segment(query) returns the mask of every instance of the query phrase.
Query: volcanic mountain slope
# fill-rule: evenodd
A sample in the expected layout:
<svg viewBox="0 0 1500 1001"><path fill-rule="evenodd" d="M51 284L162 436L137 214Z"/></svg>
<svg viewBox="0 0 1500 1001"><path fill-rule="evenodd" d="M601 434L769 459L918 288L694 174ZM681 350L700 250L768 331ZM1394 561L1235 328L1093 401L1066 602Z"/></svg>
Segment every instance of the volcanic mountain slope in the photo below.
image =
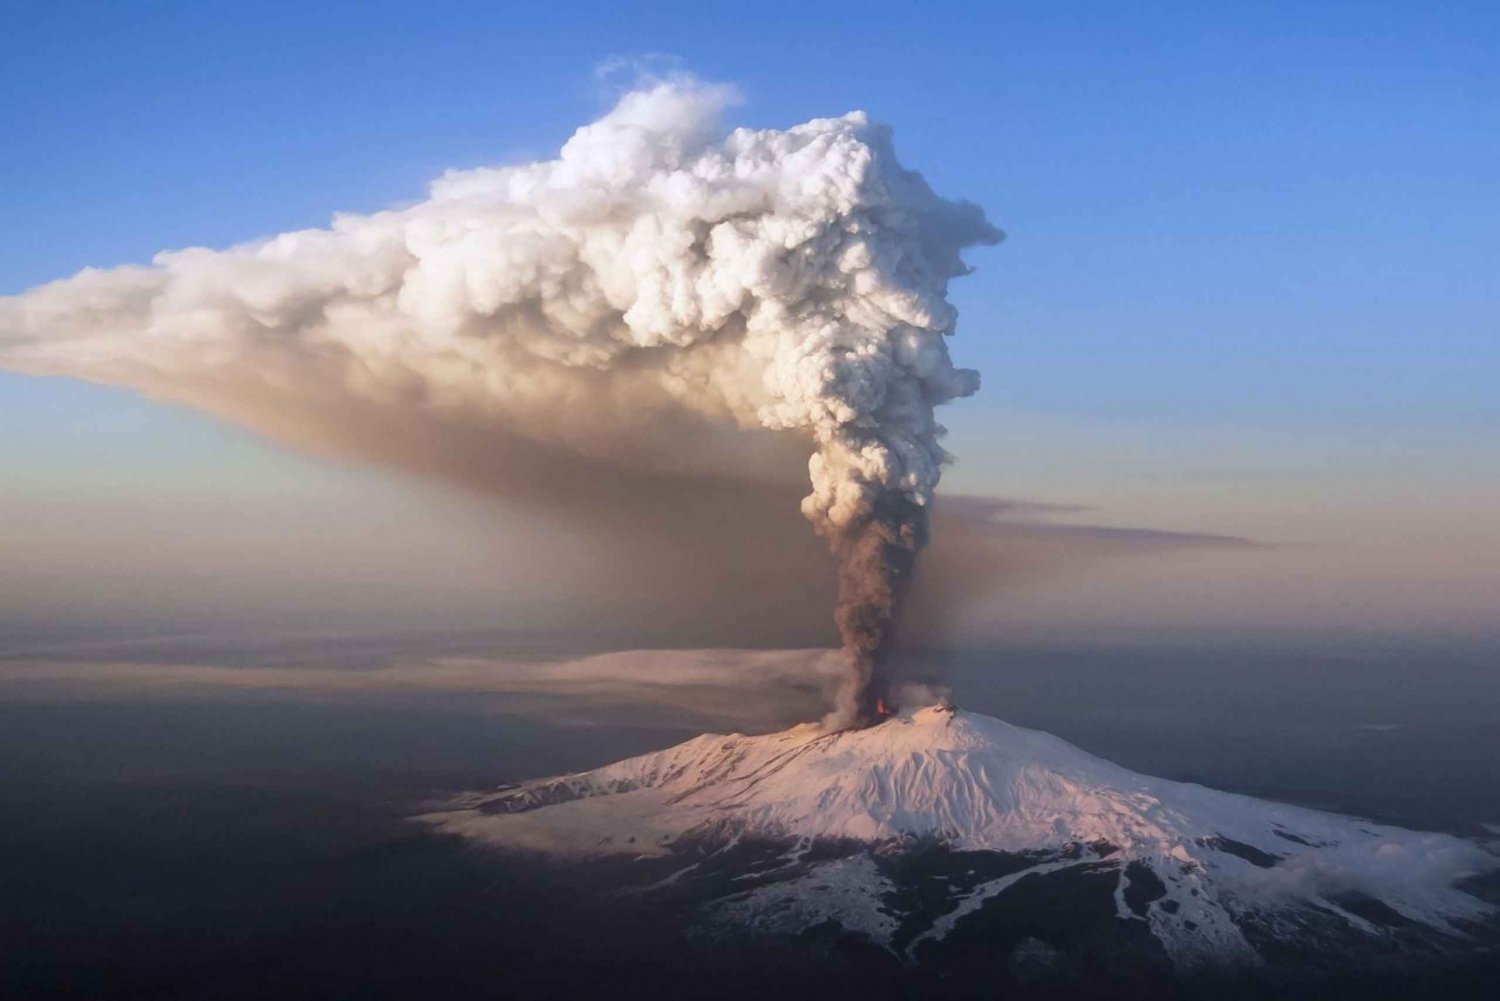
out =
<svg viewBox="0 0 1500 1001"><path fill-rule="evenodd" d="M1088 754L1052 735L944 706L899 713L873 727L829 733L810 725L763 737L704 735L672 748L590 771L467 795L424 821L490 844L562 855L622 855L652 874L652 890L690 896L707 924L792 934L832 925L910 960L922 960L963 944L1058 956L1079 950L1108 953L1181 970L1233 964L1411 963L1471 954L1493 942L1495 909L1465 889L1500 861L1476 845L1448 835L1421 833L1141 775Z"/></svg>

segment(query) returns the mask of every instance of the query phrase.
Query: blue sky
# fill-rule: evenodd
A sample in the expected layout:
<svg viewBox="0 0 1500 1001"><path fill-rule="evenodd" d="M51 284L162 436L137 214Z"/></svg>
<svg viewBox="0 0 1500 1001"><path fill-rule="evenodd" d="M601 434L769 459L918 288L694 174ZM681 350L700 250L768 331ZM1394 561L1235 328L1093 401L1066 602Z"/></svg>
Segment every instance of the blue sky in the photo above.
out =
<svg viewBox="0 0 1500 1001"><path fill-rule="evenodd" d="M0 67L4 226L0 228L0 292L12 293L85 267L144 261L161 248L223 244L414 199L443 168L544 157L607 103L593 69L612 57L665 52L702 76L739 84L747 98L736 123L778 126L861 107L895 127L899 153L943 194L979 201L1010 238L970 257L979 271L954 287L962 318L954 355L985 373L984 395L950 409L956 486L1096 506L1105 520L1311 542L1381 526L1420 542L1422 526L1470 524L1481 542L1500 538L1482 514L1499 495L1500 277L1500 7L1487 3L1041 4L619 4L295 3L19 3L8 4ZM7 490L39 499L88 490L105 502L169 484L231 506L265 496L332 496L369 487L359 474L288 456L233 429L114 390L0 374L0 460Z"/></svg>

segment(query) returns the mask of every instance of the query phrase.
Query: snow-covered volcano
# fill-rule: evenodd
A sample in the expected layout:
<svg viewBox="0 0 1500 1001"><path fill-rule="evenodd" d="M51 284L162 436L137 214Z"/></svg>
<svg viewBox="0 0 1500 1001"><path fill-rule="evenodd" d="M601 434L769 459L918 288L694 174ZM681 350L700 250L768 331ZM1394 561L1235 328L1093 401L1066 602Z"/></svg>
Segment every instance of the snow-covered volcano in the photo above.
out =
<svg viewBox="0 0 1500 1001"><path fill-rule="evenodd" d="M1394 957L1463 954L1490 940L1495 909L1466 888L1500 861L1473 843L1449 835L1421 833L1142 775L1097 758L1051 735L945 706L902 712L873 727L829 733L810 725L766 736L704 735L672 748L590 771L470 795L423 819L445 830L496 845L559 854L622 855L650 868L656 888L701 885L705 920L791 934L830 923L908 958L920 959L951 936L973 943L998 922L1011 942L1045 953L1078 945L1080 920L1090 949L1117 938L1184 969L1208 963L1254 963L1329 950ZM1046 926L1022 935L1031 916Z"/></svg>

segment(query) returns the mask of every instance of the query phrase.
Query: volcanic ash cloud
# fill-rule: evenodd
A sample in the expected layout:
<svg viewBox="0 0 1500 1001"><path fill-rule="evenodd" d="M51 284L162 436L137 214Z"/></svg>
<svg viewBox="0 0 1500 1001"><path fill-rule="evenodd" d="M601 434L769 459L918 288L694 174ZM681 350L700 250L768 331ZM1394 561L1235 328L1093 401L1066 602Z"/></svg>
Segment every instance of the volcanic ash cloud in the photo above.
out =
<svg viewBox="0 0 1500 1001"><path fill-rule="evenodd" d="M691 80L670 80L629 93L603 118L576 131L553 161L445 173L420 204L370 215L338 215L328 228L287 233L220 251L198 248L159 253L150 265L91 270L0 301L0 366L132 386L151 395L208 409L299 445L333 442L361 458L391 461L380 428L411 421L523 443L527 449L650 476L734 475L740 456L719 430L778 432L808 441L811 488L801 507L842 563L838 623L856 669L837 722L856 721L877 695L872 686L945 457L933 408L978 389L978 373L953 366L944 340L956 325L947 282L967 272L960 252L1001 237L973 204L943 200L896 160L889 131L858 112L780 130L720 130L719 118L734 92ZM522 463L489 487L524 493L534 465Z"/></svg>

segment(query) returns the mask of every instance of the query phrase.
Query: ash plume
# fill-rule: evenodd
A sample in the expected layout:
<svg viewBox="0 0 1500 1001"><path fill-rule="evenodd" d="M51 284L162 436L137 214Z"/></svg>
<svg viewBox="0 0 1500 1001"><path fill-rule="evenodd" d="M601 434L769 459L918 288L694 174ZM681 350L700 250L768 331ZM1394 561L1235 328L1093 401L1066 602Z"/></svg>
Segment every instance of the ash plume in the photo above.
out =
<svg viewBox="0 0 1500 1001"><path fill-rule="evenodd" d="M890 131L858 112L780 129L721 131L720 116L738 98L732 89L680 77L646 83L570 138L553 161L447 172L416 205L368 215L339 215L327 228L290 232L223 250L197 248L159 253L150 265L95 269L0 300L0 368L128 385L152 396L196 406L289 442L411 469L445 465L409 454L413 440L490 441L527 461L495 463L483 486L505 497L593 490L588 469L622 469L634 480L763 479L792 438L811 451L803 513L828 541L840 564L838 625L853 671L831 725L867 721L884 685L883 662L945 459L934 407L977 391L977 373L954 367L945 342L956 322L947 282L966 273L962 250L1001 239L976 205L942 199L896 159ZM422 429L415 436L387 433L406 424Z"/></svg>
<svg viewBox="0 0 1500 1001"><path fill-rule="evenodd" d="M851 661L850 683L840 690L835 708L825 722L831 726L846 726L878 721L892 702L890 660L896 620L920 548L927 543L928 519L925 507L899 494L887 493L878 496L867 515L855 524L832 535L832 545L839 564L838 606L835 615L843 647Z"/></svg>

